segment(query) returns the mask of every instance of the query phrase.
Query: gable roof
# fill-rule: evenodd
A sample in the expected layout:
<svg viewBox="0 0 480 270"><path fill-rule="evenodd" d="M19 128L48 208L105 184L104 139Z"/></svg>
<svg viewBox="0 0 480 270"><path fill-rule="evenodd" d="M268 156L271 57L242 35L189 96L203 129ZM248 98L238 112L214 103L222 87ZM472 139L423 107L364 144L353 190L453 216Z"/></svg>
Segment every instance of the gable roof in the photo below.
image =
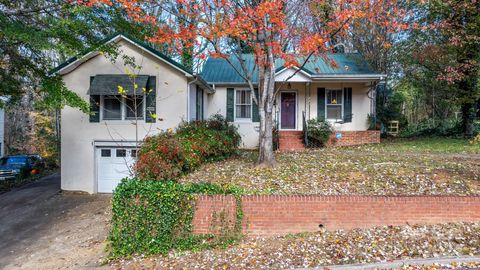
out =
<svg viewBox="0 0 480 270"><path fill-rule="evenodd" d="M185 74L187 76L192 77L193 73L191 70L145 43L134 38L126 34L122 33L116 33L111 36L106 38L102 43L101 41L102 46L112 43L116 43L120 41L120 40L124 40L145 51L149 53L156 58L162 61ZM49 72L49 74L57 74L62 75L71 72L81 64L96 56L100 53L98 49L100 48L98 47L91 49L84 53L77 56L71 58L56 67Z"/></svg>
<svg viewBox="0 0 480 270"><path fill-rule="evenodd" d="M315 78L347 77L354 78L377 78L385 75L379 74L371 69L361 55L357 53L328 53L327 59L332 60L337 64L338 68L334 68L321 57L312 58L304 66L301 70L302 73L310 77ZM207 61L201 73L204 80L212 84L234 84L245 83L244 79L236 72L242 70L241 65L237 57L232 57L228 60L235 66L235 68L226 60L222 58L214 58L210 57ZM242 58L247 69L251 72L255 66L254 58L252 54L242 54ZM275 66L277 74L285 70L284 61L280 59L276 61ZM253 74L253 81L255 84L258 80L258 72L256 69ZM302 63L302 59L298 59L298 62Z"/></svg>

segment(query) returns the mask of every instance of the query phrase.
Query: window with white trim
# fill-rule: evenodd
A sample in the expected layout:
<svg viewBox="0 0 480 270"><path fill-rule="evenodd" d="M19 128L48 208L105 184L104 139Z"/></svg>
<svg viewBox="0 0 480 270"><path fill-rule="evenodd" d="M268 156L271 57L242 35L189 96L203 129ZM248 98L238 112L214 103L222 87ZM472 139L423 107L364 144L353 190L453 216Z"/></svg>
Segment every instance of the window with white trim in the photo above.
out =
<svg viewBox="0 0 480 270"><path fill-rule="evenodd" d="M110 95L101 96L101 104L102 120L136 120L134 119L143 120L144 118L144 112L145 108L144 101L144 96L132 96Z"/></svg>
<svg viewBox="0 0 480 270"><path fill-rule="evenodd" d="M338 120L343 119L343 90L326 90L326 118L330 120Z"/></svg>
<svg viewBox="0 0 480 270"><path fill-rule="evenodd" d="M251 119L252 115L252 101L251 90L236 90L235 93L235 119Z"/></svg>

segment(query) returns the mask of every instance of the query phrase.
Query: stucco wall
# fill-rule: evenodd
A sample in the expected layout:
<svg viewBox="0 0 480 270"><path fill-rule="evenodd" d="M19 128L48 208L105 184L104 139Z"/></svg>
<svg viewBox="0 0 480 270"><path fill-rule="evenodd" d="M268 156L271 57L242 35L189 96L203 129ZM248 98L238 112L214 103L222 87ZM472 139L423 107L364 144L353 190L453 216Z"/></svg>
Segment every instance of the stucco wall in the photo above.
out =
<svg viewBox="0 0 480 270"><path fill-rule="evenodd" d="M351 123L338 124L331 122L336 130L351 131L363 131L368 129L368 115L370 112L370 103L371 101L367 94L370 89L371 88L364 83L313 83L311 87L311 105L310 117L317 117L317 88L336 89L340 90L346 87L352 87L352 111L353 117Z"/></svg>
<svg viewBox="0 0 480 270"><path fill-rule="evenodd" d="M62 161L61 175L62 179L62 189L86 191L92 193L96 191L95 170L94 141L136 141L136 130L131 121L101 121L97 123L90 123L88 115L81 112L77 109L67 107L62 110L62 132L61 143L62 151L61 155ZM187 119L188 85L187 78L184 74L128 43L123 41L119 43L121 53L136 58L136 63L142 66L140 73L157 77L156 113L162 121L157 120L156 123L147 123L139 120L138 136L140 140L149 134L177 126L183 119ZM87 94L91 77L100 74L125 74L124 63L120 55L114 65L101 54L82 64L75 70L63 76L66 86L88 102L89 98Z"/></svg>
<svg viewBox="0 0 480 270"><path fill-rule="evenodd" d="M242 139L241 147L244 148L250 149L258 147L259 123L255 123L251 121L243 120L234 122L238 129L239 134L241 135ZM216 93L207 96L206 118L215 114L220 114L226 117L226 87L216 87ZM246 89L246 87L235 87L238 89Z"/></svg>

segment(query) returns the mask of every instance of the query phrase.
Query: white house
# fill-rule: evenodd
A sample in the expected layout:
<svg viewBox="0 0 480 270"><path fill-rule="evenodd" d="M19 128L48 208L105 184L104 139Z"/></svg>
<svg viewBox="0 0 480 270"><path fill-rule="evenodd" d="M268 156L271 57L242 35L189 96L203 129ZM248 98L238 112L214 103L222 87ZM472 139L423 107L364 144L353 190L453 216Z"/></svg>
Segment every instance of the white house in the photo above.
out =
<svg viewBox="0 0 480 270"><path fill-rule="evenodd" d="M130 174L130 168L136 155L136 147L144 137L169 128L175 128L180 122L207 118L212 115L219 113L238 126L243 148L255 148L258 144L258 117L251 92L235 71L225 60L212 58L207 61L201 74L194 74L186 68L147 45L119 33L105 42L117 44L120 54L115 62L98 51L92 51L82 56L73 58L56 68L53 72L62 76L67 87L86 100L90 101L92 114L88 115L74 108L67 107L62 110L61 167L62 190L93 192L111 192L121 179ZM348 144L378 142L379 133L368 131L367 117L373 112L375 87L384 77L369 70L357 54L332 54L328 56L334 60L340 68L335 69L320 59L308 64L288 81L284 82L296 69L284 69L282 63L278 63L276 80L280 88L275 105L275 116L280 135L295 132L302 133L304 120L316 117L327 118L337 129L335 144ZM132 59L142 67L134 71L125 69ZM133 87L132 77L127 74L133 71L136 75L134 80L138 88ZM127 100L119 95L119 85L127 95ZM253 68L252 58L246 55L246 63ZM287 149L296 144L282 146Z"/></svg>

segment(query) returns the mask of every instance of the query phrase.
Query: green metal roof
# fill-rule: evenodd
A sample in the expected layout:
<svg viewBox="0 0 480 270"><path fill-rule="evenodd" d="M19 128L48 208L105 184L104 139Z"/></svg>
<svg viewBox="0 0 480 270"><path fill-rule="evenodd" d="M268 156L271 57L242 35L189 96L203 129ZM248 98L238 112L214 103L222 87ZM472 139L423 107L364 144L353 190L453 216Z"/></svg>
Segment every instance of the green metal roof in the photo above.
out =
<svg viewBox="0 0 480 270"><path fill-rule="evenodd" d="M127 34L121 33L116 33L104 39L100 44L104 45L109 42L120 36L122 36L130 40L144 49L162 59L181 70L193 76L192 70L191 70L169 57L148 45L148 44L132 37ZM54 74L58 72L69 65L81 59L88 54L97 50L101 47L92 48L81 54L77 56L71 58L56 67L49 72L49 74Z"/></svg>
<svg viewBox="0 0 480 270"><path fill-rule="evenodd" d="M325 61L323 57L319 57L311 58L305 65L302 70L309 75L367 75L378 74L378 73L369 68L367 63L359 53L329 53L327 56L328 60L332 60L337 64L338 68L333 67ZM201 75L203 79L209 83L215 84L224 83L228 84L243 83L245 82L232 65L226 60L222 58L214 58L210 57L203 68ZM247 68L251 72L255 66L254 60L252 54L245 54L241 56ZM237 57L231 57L230 60L239 72L242 70L240 63ZM284 69L284 61L279 59L276 63L276 73ZM255 70L253 77L255 82L257 82L258 76L258 72ZM302 58L297 61L302 64Z"/></svg>

